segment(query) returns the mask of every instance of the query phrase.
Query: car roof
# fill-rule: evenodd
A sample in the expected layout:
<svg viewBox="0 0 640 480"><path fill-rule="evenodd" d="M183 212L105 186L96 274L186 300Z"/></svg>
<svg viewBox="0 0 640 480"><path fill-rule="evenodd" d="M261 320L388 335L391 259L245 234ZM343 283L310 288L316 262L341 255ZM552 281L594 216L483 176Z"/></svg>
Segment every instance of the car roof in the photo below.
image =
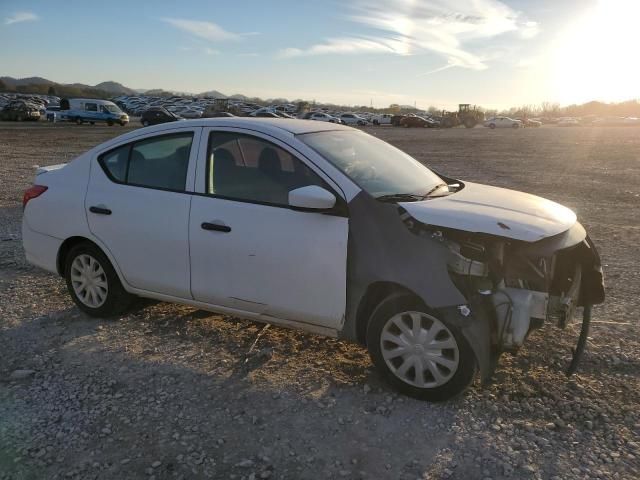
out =
<svg viewBox="0 0 640 480"><path fill-rule="evenodd" d="M320 122L306 120L279 118L234 117L216 117L181 121L179 126L183 128L188 126L201 127L235 127L240 128L253 129L265 132L278 130L281 133L285 131L295 135L300 134L314 132L334 130L351 130L353 128L334 123ZM149 132L153 130L161 131L167 129L175 128L175 124L167 123L151 127L147 127Z"/></svg>

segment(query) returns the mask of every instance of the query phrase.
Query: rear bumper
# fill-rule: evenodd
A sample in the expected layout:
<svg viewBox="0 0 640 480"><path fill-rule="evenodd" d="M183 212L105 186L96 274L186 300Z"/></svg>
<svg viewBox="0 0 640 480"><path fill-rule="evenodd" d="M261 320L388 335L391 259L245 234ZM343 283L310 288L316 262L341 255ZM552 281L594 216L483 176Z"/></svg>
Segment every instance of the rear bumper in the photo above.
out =
<svg viewBox="0 0 640 480"><path fill-rule="evenodd" d="M57 274L57 258L58 252L62 243L62 240L33 231L24 220L22 226L22 238L26 259L29 263L48 271Z"/></svg>

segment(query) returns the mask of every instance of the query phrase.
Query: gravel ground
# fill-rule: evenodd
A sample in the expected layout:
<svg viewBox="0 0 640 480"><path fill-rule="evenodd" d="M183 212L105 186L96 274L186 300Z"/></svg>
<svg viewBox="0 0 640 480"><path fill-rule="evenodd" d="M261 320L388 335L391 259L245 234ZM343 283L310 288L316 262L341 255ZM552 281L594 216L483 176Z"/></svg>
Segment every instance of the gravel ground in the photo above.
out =
<svg viewBox="0 0 640 480"><path fill-rule="evenodd" d="M640 131L630 128L487 130L368 129L437 169L460 178L514 188L549 197L576 210L602 253L607 283L607 303L594 309L594 325L579 374L569 380L563 375L579 330L576 325L561 333L552 326L535 333L517 356L505 355L491 385L472 388L463 398L443 404L428 404L397 395L377 378L364 348L344 342L250 322L175 305L141 301L133 312L113 322L87 318L72 305L61 279L26 265L20 242L21 193L32 181L35 165L58 164L130 128L0 123L0 479L78 478L87 479L272 478L479 479L636 479L640 477L640 375L638 246L640 242Z"/></svg>

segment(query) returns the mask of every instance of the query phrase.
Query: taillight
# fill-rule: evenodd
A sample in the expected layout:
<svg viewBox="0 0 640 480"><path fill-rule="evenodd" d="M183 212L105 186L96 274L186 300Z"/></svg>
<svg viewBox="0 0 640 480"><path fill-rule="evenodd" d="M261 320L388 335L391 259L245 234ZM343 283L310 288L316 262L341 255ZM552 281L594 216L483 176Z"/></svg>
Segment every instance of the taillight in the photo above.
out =
<svg viewBox="0 0 640 480"><path fill-rule="evenodd" d="M27 203L31 200L38 197L48 189L48 186L34 185L28 189L24 192L23 199L23 208L26 207Z"/></svg>

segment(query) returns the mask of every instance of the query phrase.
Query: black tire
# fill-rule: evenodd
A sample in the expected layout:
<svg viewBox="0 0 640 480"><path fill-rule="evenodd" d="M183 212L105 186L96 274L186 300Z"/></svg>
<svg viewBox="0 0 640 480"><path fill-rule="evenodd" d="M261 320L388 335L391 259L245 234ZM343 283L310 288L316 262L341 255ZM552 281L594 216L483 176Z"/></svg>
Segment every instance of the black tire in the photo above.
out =
<svg viewBox="0 0 640 480"><path fill-rule="evenodd" d="M521 127L520 126L520 125L516 123L515 122L512 126L512 128L516 129Z"/></svg>
<svg viewBox="0 0 640 480"><path fill-rule="evenodd" d="M497 126L493 123L492 122L489 126L490 129L495 129L496 127Z"/></svg>
<svg viewBox="0 0 640 480"><path fill-rule="evenodd" d="M372 125L379 126L380 123L379 122L377 119L374 119L372 123L374 124Z"/></svg>
<svg viewBox="0 0 640 480"><path fill-rule="evenodd" d="M95 122L93 121L88 122L91 124L89 125L95 125Z"/></svg>
<svg viewBox="0 0 640 480"><path fill-rule="evenodd" d="M122 122L121 120L120 125L120 126L124 127L126 124L126 122Z"/></svg>
<svg viewBox="0 0 640 480"><path fill-rule="evenodd" d="M143 127L145 127L149 126L149 122L147 120L143 120L142 123Z"/></svg>
<svg viewBox="0 0 640 480"><path fill-rule="evenodd" d="M107 123L108 126L113 126L114 124L115 123L111 120L108 120Z"/></svg>
<svg viewBox="0 0 640 480"><path fill-rule="evenodd" d="M64 261L64 275L69 293L79 309L93 317L98 317L102 318L116 316L125 312L131 305L135 297L124 290L120 281L113 267L107 257L96 245L86 241L75 246L68 252ZM104 272L104 279L107 284L107 291L106 300L98 307L94 308L84 303L77 295L72 284L71 274L73 261L81 255L87 255L93 258L102 268Z"/></svg>
<svg viewBox="0 0 640 480"><path fill-rule="evenodd" d="M83 123L82 119L80 117L76 117L75 119L75 123L78 125L82 125Z"/></svg>
<svg viewBox="0 0 640 480"><path fill-rule="evenodd" d="M449 400L463 393L473 382L477 369L475 356L468 342L458 328L446 319L438 316L432 312L420 301L411 295L403 294L393 294L378 305L371 316L367 330L367 345L370 356L376 368L388 383L400 392L415 398L434 402ZM407 383L393 373L387 364L382 354L382 348L380 339L386 324L393 316L403 312L421 312L437 319L446 327L455 340L458 348L458 365L452 377L444 385L428 388L421 388Z"/></svg>

